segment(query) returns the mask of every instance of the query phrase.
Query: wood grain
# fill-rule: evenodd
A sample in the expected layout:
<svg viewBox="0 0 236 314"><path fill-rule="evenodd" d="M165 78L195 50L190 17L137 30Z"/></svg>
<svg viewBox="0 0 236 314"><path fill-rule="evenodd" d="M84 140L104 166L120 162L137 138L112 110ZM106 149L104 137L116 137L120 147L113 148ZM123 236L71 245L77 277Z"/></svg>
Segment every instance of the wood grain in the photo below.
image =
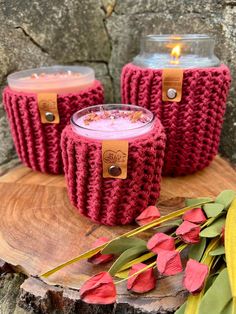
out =
<svg viewBox="0 0 236 314"><path fill-rule="evenodd" d="M1 201L0 210L0 258L16 268L30 277L38 275L52 268L65 261L74 257L91 248L92 244L97 238L105 235L110 239L131 229L134 226L116 227L108 227L97 225L91 222L77 213L75 209L71 206L67 196L66 188L53 186L45 186L33 184L9 183L0 182L0 197ZM104 269L104 266L94 266L85 261L83 261L67 267L45 280L50 285L58 285L64 288L79 289L82 283L90 276ZM141 298L150 298L156 307L161 305L163 297L166 295L170 296L173 302L171 306L175 308L181 304L183 300L183 288L181 287L182 275L178 275L170 279L164 278L159 280L158 289L151 293ZM183 198L176 198L169 201L162 200L161 207L161 211L163 215L169 212L175 208L183 206ZM124 283L122 287L118 287L118 295L119 302L135 299L137 304L141 307L140 300L131 296L127 291ZM41 291L42 283L35 279L32 288ZM21 291L27 289L29 294L29 285L24 284ZM46 289L53 290L53 287L42 285ZM31 294L35 295L35 291L32 289ZM179 298L173 297L180 294ZM38 284L38 289L34 286Z"/></svg>
<svg viewBox="0 0 236 314"><path fill-rule="evenodd" d="M161 198L168 198L178 196L200 197L201 196L215 196L224 189L234 189L236 186L236 173L234 168L224 159L218 156L217 156L209 167L192 175L173 178L171 177L163 177L161 188ZM25 184L31 184L63 187L67 186L63 175L49 175L38 172L34 172L28 168L22 165L21 165L11 170L0 178L0 182L13 182Z"/></svg>
<svg viewBox="0 0 236 314"><path fill-rule="evenodd" d="M100 271L101 266L93 266L85 261L67 267L52 276L45 282L33 277L52 268L57 265L91 248L92 243L99 237L105 235L109 238L113 238L120 234L133 228L132 226L118 227L108 227L96 225L77 213L70 203L67 196L65 180L63 176L55 176L34 172L23 166L19 166L0 178L0 258L0 270L6 269L6 262L17 270L27 274L28 278L21 287L20 307L27 307L30 299L31 307L37 308L40 313L48 313L57 310L61 313L77 313L78 309L86 313L98 312L103 313L129 313L157 313L162 310L162 313L173 311L184 301L186 295L181 285L182 274L168 278L159 278L156 290L146 295L139 296L128 293L125 287L125 283L118 287L118 301L114 309L108 306L100 308L86 305L79 300L78 290L83 282L91 275ZM167 213L181 207L183 203L183 197L215 196L224 189L236 189L236 181L235 170L223 159L217 157L210 167L191 176L172 178L163 178L161 195L159 203L163 214Z"/></svg>

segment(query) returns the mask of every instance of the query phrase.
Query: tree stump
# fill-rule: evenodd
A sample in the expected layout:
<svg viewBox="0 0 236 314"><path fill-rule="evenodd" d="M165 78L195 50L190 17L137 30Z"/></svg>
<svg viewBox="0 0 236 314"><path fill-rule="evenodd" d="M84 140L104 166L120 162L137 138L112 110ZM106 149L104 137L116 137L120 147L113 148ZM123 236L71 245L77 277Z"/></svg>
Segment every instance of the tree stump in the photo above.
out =
<svg viewBox="0 0 236 314"><path fill-rule="evenodd" d="M186 293L182 286L182 274L171 277L163 277L158 279L156 289L148 294L138 295L127 292L125 282L117 286L118 294L118 299L115 305L102 306L86 304L79 299L79 289L81 285L87 278L101 270L104 266L94 266L85 261L78 262L63 269L43 281L36 276L90 249L94 241L101 236L106 236L111 239L135 227L134 226L108 227L98 225L79 215L70 203L68 199L63 176L55 176L32 172L27 167L20 166L0 178L0 197L1 201L0 208L0 264L0 273L22 273L26 275L25 279L16 298L17 311L9 313L62 313L117 313L171 313L183 303L186 297ZM163 215L183 206L185 196L196 197L217 195L220 191L227 188L236 189L235 171L223 159L217 158L209 168L192 176L177 178L164 178L162 192L159 205Z"/></svg>

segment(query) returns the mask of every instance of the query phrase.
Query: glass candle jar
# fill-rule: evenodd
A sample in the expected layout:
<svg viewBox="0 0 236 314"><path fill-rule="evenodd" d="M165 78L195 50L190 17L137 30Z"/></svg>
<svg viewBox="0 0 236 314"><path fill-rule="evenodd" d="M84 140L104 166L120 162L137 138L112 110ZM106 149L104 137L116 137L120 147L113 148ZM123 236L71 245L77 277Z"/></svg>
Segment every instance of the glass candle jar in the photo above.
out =
<svg viewBox="0 0 236 314"><path fill-rule="evenodd" d="M7 78L9 86L4 89L3 96L4 105L8 118L12 135L18 156L23 163L34 170L44 172L55 174L63 173L63 168L61 154L60 143L61 133L65 126L70 123L70 119L73 113L83 108L104 102L104 96L102 84L95 77L94 71L91 67L71 66L53 66L22 71L11 74Z"/></svg>
<svg viewBox="0 0 236 314"><path fill-rule="evenodd" d="M14 91L38 93L56 93L60 94L69 93L75 93L92 86L95 80L95 74L93 69L89 67L81 66L64 66L56 65L56 66L36 68L13 73L9 75L7 79L9 87Z"/></svg>
<svg viewBox="0 0 236 314"><path fill-rule="evenodd" d="M165 136L163 128L158 118L154 118L153 114L148 110L141 107L122 105L100 105L84 109L74 114L71 120L71 125L64 129L61 142L62 153L69 198L78 211L95 222L107 225L129 224L149 205L155 205L159 195L165 144ZM123 173L127 175L122 177Z"/></svg>
<svg viewBox="0 0 236 314"><path fill-rule="evenodd" d="M75 133L82 136L93 139L105 140L116 139L127 139L140 136L150 131L153 127L154 116L150 111L144 108L132 105L126 105L112 104L110 105L99 105L83 109L77 112L72 116L71 121L72 127Z"/></svg>
<svg viewBox="0 0 236 314"><path fill-rule="evenodd" d="M206 35L194 34L186 35L148 35L142 39L140 53L134 58L132 62L124 66L121 76L122 102L129 104L136 104L152 111L162 121L167 137L163 174L173 176L190 174L207 166L217 153L226 105L226 100L230 84L230 73L228 67L220 63L219 59L214 54L214 39Z"/></svg>
<svg viewBox="0 0 236 314"><path fill-rule="evenodd" d="M214 54L215 40L208 35L200 34L188 34L184 35L149 35L141 39L141 49L140 54L133 59L133 64L143 67L156 69L173 68L193 68L214 67L220 65L220 61Z"/></svg>

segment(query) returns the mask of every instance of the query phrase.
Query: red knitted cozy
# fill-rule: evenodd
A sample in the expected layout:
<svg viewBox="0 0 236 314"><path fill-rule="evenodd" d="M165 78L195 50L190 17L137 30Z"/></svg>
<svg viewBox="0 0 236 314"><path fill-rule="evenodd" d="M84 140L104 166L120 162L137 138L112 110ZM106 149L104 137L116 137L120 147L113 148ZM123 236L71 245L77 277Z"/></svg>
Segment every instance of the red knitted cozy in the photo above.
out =
<svg viewBox="0 0 236 314"><path fill-rule="evenodd" d="M60 142L61 133L65 126L68 124L73 113L79 110L89 106L103 103L103 87L99 81L95 81L94 85L91 87L78 93L72 94L59 94L57 100L60 119L60 124L42 124L41 121L37 101L37 95L33 93L16 92L7 87L5 89L3 93L3 99L4 105L8 118L12 135L18 156L24 164L33 169L43 172L58 174L63 172L63 168L61 155Z"/></svg>
<svg viewBox="0 0 236 314"><path fill-rule="evenodd" d="M153 129L138 138L129 139L129 149L127 175L127 179L123 179L103 178L102 171L102 155L101 151L102 147L101 141L88 139L73 132L71 126L67 126L63 131L61 141L63 161L70 200L80 213L88 217L95 222L107 225L129 224L149 205L154 205L159 195L160 187L161 173L163 162L165 143L165 135L162 126L157 118Z"/></svg>
<svg viewBox="0 0 236 314"><path fill-rule="evenodd" d="M229 69L224 65L210 68L188 69L184 70L182 98L181 102L162 102L162 70L143 68L128 63L123 69L121 77L122 97L122 103L139 105L148 109L157 115L163 124L166 133L167 139L163 172L164 175L183 175L190 174L207 166L217 153L224 114L226 106L226 99L230 84L230 74Z"/></svg>

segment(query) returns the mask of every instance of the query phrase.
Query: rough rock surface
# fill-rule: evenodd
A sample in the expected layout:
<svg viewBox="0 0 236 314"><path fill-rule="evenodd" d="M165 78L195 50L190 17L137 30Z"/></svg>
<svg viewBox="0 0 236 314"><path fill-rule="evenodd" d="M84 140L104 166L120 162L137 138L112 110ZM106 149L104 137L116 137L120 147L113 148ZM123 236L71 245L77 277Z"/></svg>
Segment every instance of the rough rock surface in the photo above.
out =
<svg viewBox="0 0 236 314"><path fill-rule="evenodd" d="M3 314L23 314L26 312L22 312L20 308L18 312L16 309L16 305L20 290L20 287L24 280L25 279L23 275L15 273L5 273L0 275L0 313Z"/></svg>
<svg viewBox="0 0 236 314"><path fill-rule="evenodd" d="M57 64L87 64L95 68L97 76L104 84L106 92L106 102L120 101L119 79L122 66L131 60L139 52L140 36L150 33L206 33L216 36L216 53L220 59L230 66L233 80L222 135L220 152L232 161L236 163L236 68L236 59L235 55L236 47L236 0L102 0L59 0L55 1L41 0L20 0L16 1L2 0L0 4L0 91L6 83L6 78L9 73L19 70L46 65ZM0 274L0 314L24 314L30 312L20 307L21 301L19 297L20 286L24 279L21 275L13 273ZM3 108L0 103L0 174L17 163L16 156ZM133 313L133 310L116 307L116 313Z"/></svg>
<svg viewBox="0 0 236 314"><path fill-rule="evenodd" d="M97 72L97 76L104 83L106 91L106 102L120 101L119 79L122 66L129 61L139 52L140 36L150 33L206 33L216 36L216 53L221 60L230 66L233 80L222 136L221 153L236 163L236 106L235 102L236 92L234 81L236 77L236 60L235 56L236 42L236 31L234 26L236 22L236 0L168 0L164 1L160 0L83 0L79 1L73 0L60 0L56 1L36 0L32 2L28 0L12 1L2 0L0 6L0 20L1 24L0 35L0 88L5 85L7 75L14 71L32 67L54 64L87 64L93 66ZM0 166L15 158L14 148L7 125L3 108L0 105Z"/></svg>

